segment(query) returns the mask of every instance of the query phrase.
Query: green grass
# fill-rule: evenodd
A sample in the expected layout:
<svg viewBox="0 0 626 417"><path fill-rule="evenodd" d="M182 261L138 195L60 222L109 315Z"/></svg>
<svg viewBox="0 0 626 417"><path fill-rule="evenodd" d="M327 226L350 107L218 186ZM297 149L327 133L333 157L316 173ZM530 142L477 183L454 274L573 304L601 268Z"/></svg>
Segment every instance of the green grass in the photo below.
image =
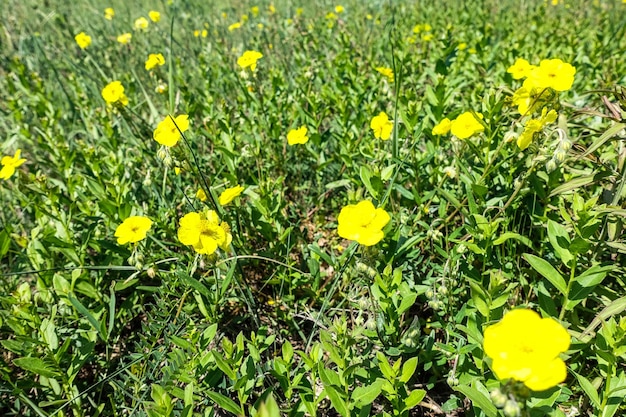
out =
<svg viewBox="0 0 626 417"><path fill-rule="evenodd" d="M626 4L618 0L548 2L500 0L434 2L414 0L349 2L301 4L284 1L252 3L240 1L78 2L7 0L0 5L0 131L2 156L13 156L18 148L26 160L9 179L0 179L0 414L7 416L367 416L620 416L626 414L626 325L624 217L626 86ZM566 380L543 391L530 391L522 382L498 378L483 345L484 331L515 308L527 308L558 321L572 339L569 348L559 356L567 365ZM542 114L519 115L512 98L522 83L506 71L520 57L534 64L557 58L577 68L572 88L559 93L547 88L537 101L559 117L539 130L524 151L515 142L529 120ZM202 256L179 240L180 221L187 213L214 209L233 234L231 246ZM367 199L390 215L381 241L368 247L340 237L337 231L341 209ZM431 131L445 117L452 120L464 113L482 114L482 131L465 140ZM174 147L164 148L153 139L153 130L168 115L189 114L190 127ZM133 244L118 245L115 230L127 217L144 215L154 222L145 239ZM109 105L100 91L114 79L122 82L129 105ZM369 122L384 110L394 125L389 141L375 138ZM238 67L237 60L246 49L263 53L254 71ZM221 191L239 184L246 190L229 205L216 203ZM304 125L309 130L307 144L288 146L287 133ZM159 10L162 19L143 31L133 29L134 20ZM150 53L163 53L166 64L148 72L143 66ZM80 50L73 37L84 30L93 42ZM379 66L393 69L393 82L376 70ZM116 41L117 36L129 32L133 38L125 46ZM104 8L114 7L115 18L105 20ZM200 188L210 197L202 203L195 195Z"/></svg>

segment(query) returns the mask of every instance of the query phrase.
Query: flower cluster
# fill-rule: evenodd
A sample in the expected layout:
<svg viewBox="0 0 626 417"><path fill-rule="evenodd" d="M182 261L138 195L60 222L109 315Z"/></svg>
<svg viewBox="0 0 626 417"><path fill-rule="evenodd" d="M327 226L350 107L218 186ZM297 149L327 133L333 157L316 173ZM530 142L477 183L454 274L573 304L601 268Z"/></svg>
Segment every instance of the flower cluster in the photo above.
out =
<svg viewBox="0 0 626 417"><path fill-rule="evenodd" d="M371 201L365 200L355 205L348 205L343 207L338 217L338 233L340 237L350 240L356 241L360 244L367 246L371 246L377 244L384 236L383 227L391 220L389 215L383 208L375 208Z"/></svg>
<svg viewBox="0 0 626 417"><path fill-rule="evenodd" d="M187 214L180 219L180 226L178 230L178 238L181 243L192 246L197 253L211 255L219 248L226 251L232 241L232 236L230 232L230 228L228 224L220 221L218 214L214 210L209 210L205 212L192 212Z"/></svg>
<svg viewBox="0 0 626 417"><path fill-rule="evenodd" d="M15 172L17 167L23 164L27 159L20 158L21 154L21 149L17 149L13 157L9 156L4 156L0 161L2 167L0 170L0 179L8 180Z"/></svg>
<svg viewBox="0 0 626 417"><path fill-rule="evenodd" d="M105 19L110 20L112 20L115 15L115 12L113 8L109 7L104 10L104 15Z"/></svg>
<svg viewBox="0 0 626 417"><path fill-rule="evenodd" d="M159 123L153 133L153 138L160 144L169 147L175 146L181 137L181 132L184 132L188 129L189 125L188 115L180 115L174 118L168 114L164 120Z"/></svg>
<svg viewBox="0 0 626 417"><path fill-rule="evenodd" d="M507 69L514 79L524 79L522 87L515 91L512 101L518 108L519 113L523 115L531 113L542 105L541 100L542 95L548 88L557 92L567 91L572 87L576 70L573 66L558 59L545 59L541 61L538 66L532 65L526 60L522 58L518 58L512 66Z"/></svg>
<svg viewBox="0 0 626 417"><path fill-rule="evenodd" d="M570 336L563 326L551 318L541 318L536 312L526 309L518 309L507 312L501 321L486 328L484 332L484 351L493 360L492 369L499 379L512 379L523 382L527 387L535 391L546 390L564 381L566 377L566 366L559 354L566 351L570 344Z"/></svg>

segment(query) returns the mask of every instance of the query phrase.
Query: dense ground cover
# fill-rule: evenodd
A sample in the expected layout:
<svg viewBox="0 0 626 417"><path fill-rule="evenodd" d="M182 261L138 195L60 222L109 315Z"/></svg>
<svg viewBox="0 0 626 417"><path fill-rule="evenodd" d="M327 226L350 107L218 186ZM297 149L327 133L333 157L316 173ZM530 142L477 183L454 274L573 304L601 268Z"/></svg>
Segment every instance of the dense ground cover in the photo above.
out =
<svg viewBox="0 0 626 417"><path fill-rule="evenodd" d="M2 2L0 85L1 172L0 253L0 414L8 416L325 416L408 415L443 416L625 416L626 298L624 225L626 184L626 3L620 0L564 1L485 0L473 2L387 1L309 2L179 1L6 1Z"/></svg>

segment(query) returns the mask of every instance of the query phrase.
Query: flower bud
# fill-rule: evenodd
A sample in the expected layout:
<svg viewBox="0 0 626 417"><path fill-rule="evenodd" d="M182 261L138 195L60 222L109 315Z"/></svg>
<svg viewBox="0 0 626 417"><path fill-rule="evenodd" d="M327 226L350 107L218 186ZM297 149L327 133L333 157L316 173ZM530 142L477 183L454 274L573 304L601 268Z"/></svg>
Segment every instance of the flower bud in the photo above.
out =
<svg viewBox="0 0 626 417"><path fill-rule="evenodd" d="M565 159L567 155L566 152L558 148L554 154L554 159L560 163L562 163Z"/></svg>
<svg viewBox="0 0 626 417"><path fill-rule="evenodd" d="M504 407L507 402L508 398L498 387L490 392L490 396L493 403L497 408L501 408Z"/></svg>
<svg viewBox="0 0 626 417"><path fill-rule="evenodd" d="M548 172L552 172L557 169L557 163L554 159L550 159L546 164L546 169Z"/></svg>
<svg viewBox="0 0 626 417"><path fill-rule="evenodd" d="M519 416L521 411L519 406L517 402L514 400L507 400L503 408L503 412L506 417L517 417Z"/></svg>

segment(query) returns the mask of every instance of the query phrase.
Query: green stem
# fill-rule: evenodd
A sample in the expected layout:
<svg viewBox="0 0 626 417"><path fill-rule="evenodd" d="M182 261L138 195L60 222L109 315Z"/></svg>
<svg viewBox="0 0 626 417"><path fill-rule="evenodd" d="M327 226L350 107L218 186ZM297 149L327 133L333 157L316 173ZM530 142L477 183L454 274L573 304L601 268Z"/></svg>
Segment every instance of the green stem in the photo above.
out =
<svg viewBox="0 0 626 417"><path fill-rule="evenodd" d="M575 255L573 259L572 264L570 271L570 276L567 284L566 293L563 297L563 301L561 309L559 316L559 320L562 320L564 316L566 311L566 307L569 300L567 295L570 293L571 287L575 279L577 260L577 255Z"/></svg>

